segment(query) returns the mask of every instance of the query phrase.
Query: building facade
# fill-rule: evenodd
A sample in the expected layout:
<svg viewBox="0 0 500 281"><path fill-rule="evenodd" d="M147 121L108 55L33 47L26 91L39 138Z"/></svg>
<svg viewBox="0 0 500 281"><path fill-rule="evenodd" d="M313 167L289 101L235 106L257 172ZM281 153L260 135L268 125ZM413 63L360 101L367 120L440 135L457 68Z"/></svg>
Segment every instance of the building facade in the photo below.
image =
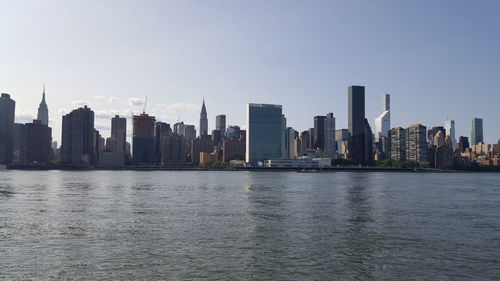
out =
<svg viewBox="0 0 500 281"><path fill-rule="evenodd" d="M143 114L133 116L133 162L136 164L143 164L150 165L155 163L155 116L150 116L145 113L141 113Z"/></svg>
<svg viewBox="0 0 500 281"><path fill-rule="evenodd" d="M398 127L390 130L390 158L397 161L405 161L406 159L406 131L404 128Z"/></svg>
<svg viewBox="0 0 500 281"><path fill-rule="evenodd" d="M336 157L336 133L335 118L332 113L328 113L326 116L325 120L324 141L324 151L323 155L328 158L335 159Z"/></svg>
<svg viewBox="0 0 500 281"><path fill-rule="evenodd" d="M187 161L187 142L186 138L177 134L173 133L174 134L166 134L161 137L161 164L166 166L186 165Z"/></svg>
<svg viewBox="0 0 500 281"><path fill-rule="evenodd" d="M472 145L476 145L484 142L483 137L483 119L479 118L473 118L471 124L471 131L470 144Z"/></svg>
<svg viewBox="0 0 500 281"><path fill-rule="evenodd" d="M20 160L21 164L28 165L46 165L49 163L51 155L51 146L52 136L51 138L52 129L46 125L42 124L42 120L34 120L33 123L28 123L23 126L24 130L22 140L20 155Z"/></svg>
<svg viewBox="0 0 500 281"><path fill-rule="evenodd" d="M360 164L367 164L372 162L372 136L371 129L365 117L365 88L362 86L351 86L348 90L348 128L349 132L348 151L348 158Z"/></svg>
<svg viewBox="0 0 500 281"><path fill-rule="evenodd" d="M445 123L444 127L446 132L446 136L448 136L451 140L453 149L456 149L457 145L457 142L455 134L455 121L453 120L446 120Z"/></svg>
<svg viewBox="0 0 500 281"><path fill-rule="evenodd" d="M382 103L383 107L382 108L382 113L375 120L375 142L380 142L380 138L383 137L388 137L389 130L391 129L390 104L390 96L391 95L387 94L383 96Z"/></svg>
<svg viewBox="0 0 500 281"><path fill-rule="evenodd" d="M284 119L282 115L282 105L260 104L247 104L247 111L246 162L255 165L265 160L282 158L284 138L284 130L283 126Z"/></svg>
<svg viewBox="0 0 500 281"><path fill-rule="evenodd" d="M202 110L201 108L200 117L200 123L199 127L200 129L200 136L207 135L208 135L208 121L206 108L205 103L203 98Z"/></svg>
<svg viewBox="0 0 500 281"><path fill-rule="evenodd" d="M44 84L42 96L42 100L38 108L37 119L41 121L41 124L48 126L49 122L48 111L48 107L46 103L45 96L45 86Z"/></svg>
<svg viewBox="0 0 500 281"><path fill-rule="evenodd" d="M406 129L406 159L412 161L419 163L428 163L428 144L426 136L427 130L426 126L421 125L417 124L411 126Z"/></svg>
<svg viewBox="0 0 500 281"><path fill-rule="evenodd" d="M13 146L14 130L15 108L15 100L11 99L9 94L2 93L0 97L0 165L8 165L12 163L13 157Z"/></svg>
<svg viewBox="0 0 500 281"><path fill-rule="evenodd" d="M63 164L82 165L93 165L98 163L98 152L99 140L96 136L96 132L94 128L94 112L86 106L74 110L70 113L63 116L62 121L62 128L61 161Z"/></svg>
<svg viewBox="0 0 500 281"><path fill-rule="evenodd" d="M324 151L325 137L325 122L326 116L315 116L314 119L314 138L315 142L313 148L322 151Z"/></svg>
<svg viewBox="0 0 500 281"><path fill-rule="evenodd" d="M216 130L220 131L222 138L225 134L226 130L226 115L217 115L216 118Z"/></svg>

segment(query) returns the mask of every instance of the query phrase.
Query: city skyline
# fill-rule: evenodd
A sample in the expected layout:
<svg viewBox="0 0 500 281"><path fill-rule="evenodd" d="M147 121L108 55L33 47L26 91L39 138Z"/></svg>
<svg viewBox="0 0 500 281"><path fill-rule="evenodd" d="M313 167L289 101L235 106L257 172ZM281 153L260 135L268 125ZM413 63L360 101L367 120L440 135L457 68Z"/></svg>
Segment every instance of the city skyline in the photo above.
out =
<svg viewBox="0 0 500 281"><path fill-rule="evenodd" d="M209 133L215 126L215 115L226 114L228 125L245 126L245 104L250 103L281 104L289 125L300 132L313 127L313 117L330 112L336 117L336 128L347 128L347 98L344 90L351 85L364 85L366 89L366 116L371 128L375 128L374 119L380 115L380 96L391 93L391 127L407 127L418 122L428 127L443 126L447 119L455 120L455 136L470 136L470 120L477 117L484 119L484 142L493 144L500 134L498 127L500 116L493 101L498 98L500 69L497 63L500 40L490 35L498 33L499 26L496 12L500 5L494 1L478 4L452 1L408 3L385 1L378 4L362 1L354 3L318 2L314 5L291 1L284 5L263 2L237 3L154 2L147 7L129 2L91 2L71 4L50 2L28 4L0 2L2 8L10 12L0 20L0 31L9 43L1 46L0 92L8 93L16 102L16 123L26 123L35 119L42 94L42 86L46 82L46 98L54 140L60 143L62 116L85 104L96 111L96 128L106 137L110 135L109 121L116 113L126 117L129 123L128 135L130 140L131 116L142 111L144 96L149 95L147 112L159 120L172 124L179 119L188 124L198 125L202 97L206 100ZM40 14L44 15L44 21L37 19Z"/></svg>

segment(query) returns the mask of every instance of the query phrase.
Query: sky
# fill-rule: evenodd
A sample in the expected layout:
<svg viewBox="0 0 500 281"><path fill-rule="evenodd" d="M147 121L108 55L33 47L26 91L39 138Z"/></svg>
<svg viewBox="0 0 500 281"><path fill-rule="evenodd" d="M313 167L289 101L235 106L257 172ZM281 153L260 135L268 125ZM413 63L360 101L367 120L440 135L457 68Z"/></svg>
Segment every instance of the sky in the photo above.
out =
<svg viewBox="0 0 500 281"><path fill-rule="evenodd" d="M110 135L111 117L118 113L130 119L132 114L142 112L144 97L148 95L146 112L165 122L174 123L178 120L198 126L202 99L206 102L210 130L215 129L215 115L226 114L228 125L246 125L246 103L281 104L289 126L301 132L313 126L313 116L334 113L337 129L347 128L347 88L351 85L366 86L366 115L374 131L374 120L382 111L382 94L391 93L391 127L406 127L418 123L428 126L443 126L447 118L456 121L456 136L469 136L472 117L484 118L484 134L486 143L497 143L500 135L500 1L425 0L415 1L386 0L312 1L275 0L179 1L95 1L46 1L0 0L0 92L9 93L16 102L16 122L30 122L35 117L45 82L53 140L60 141L62 115L85 104L96 112L95 126L105 138ZM127 127L131 134L131 120Z"/></svg>

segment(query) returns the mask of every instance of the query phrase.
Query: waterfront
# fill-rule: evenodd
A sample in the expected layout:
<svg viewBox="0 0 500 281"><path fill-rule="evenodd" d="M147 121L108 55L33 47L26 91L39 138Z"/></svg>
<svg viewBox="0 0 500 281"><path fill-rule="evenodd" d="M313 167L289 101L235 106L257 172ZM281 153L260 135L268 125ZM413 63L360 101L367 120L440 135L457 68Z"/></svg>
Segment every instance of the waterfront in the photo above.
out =
<svg viewBox="0 0 500 281"><path fill-rule="evenodd" d="M403 280L411 279L434 280L496 280L500 274L500 174L453 174L414 173L348 172L324 173L160 171L150 172L118 171L0 171L0 279L15 280L79 279L120 280L327 280L350 279Z"/></svg>

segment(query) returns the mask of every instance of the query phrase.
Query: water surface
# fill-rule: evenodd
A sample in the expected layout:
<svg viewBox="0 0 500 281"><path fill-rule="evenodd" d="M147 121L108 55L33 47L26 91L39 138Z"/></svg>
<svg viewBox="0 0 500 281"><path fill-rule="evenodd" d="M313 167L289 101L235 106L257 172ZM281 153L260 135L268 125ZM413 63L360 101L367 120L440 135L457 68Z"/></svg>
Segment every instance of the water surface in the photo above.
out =
<svg viewBox="0 0 500 281"><path fill-rule="evenodd" d="M498 280L500 273L500 174L449 174L345 172L310 174L287 172L182 172L84 171L78 172L56 171L1 171L0 176L0 279L13 280L254 280Z"/></svg>

